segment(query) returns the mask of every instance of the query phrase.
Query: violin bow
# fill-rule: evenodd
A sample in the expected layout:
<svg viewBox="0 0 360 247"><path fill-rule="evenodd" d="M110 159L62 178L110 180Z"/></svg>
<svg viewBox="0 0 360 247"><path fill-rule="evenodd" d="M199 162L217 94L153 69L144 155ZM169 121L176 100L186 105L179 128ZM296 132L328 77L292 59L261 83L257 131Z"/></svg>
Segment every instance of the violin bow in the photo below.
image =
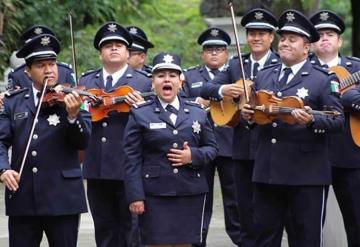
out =
<svg viewBox="0 0 360 247"><path fill-rule="evenodd" d="M77 68L76 59L76 52L75 43L73 27L72 17L72 13L70 10L68 14L69 18L70 31L71 37L72 55L72 59L74 71L75 79L75 86L79 85L78 84Z"/></svg>
<svg viewBox="0 0 360 247"><path fill-rule="evenodd" d="M243 62L241 54L241 49L238 35L235 17L233 5L233 1L229 1L228 4L230 8L232 24L233 24L234 35L235 37L237 51L240 65L240 68L242 73L244 90L246 101L247 102L249 102L249 94L247 86L247 82L246 82L244 69Z"/></svg>
<svg viewBox="0 0 360 247"><path fill-rule="evenodd" d="M42 103L44 97L48 82L48 77L45 77L44 80L43 86L40 97L38 103L35 116L33 121L30 133L28 138L26 148L23 157L19 172L19 182L24 168L24 167L27 157L29 149L34 131L36 125L38 120L38 118Z"/></svg>

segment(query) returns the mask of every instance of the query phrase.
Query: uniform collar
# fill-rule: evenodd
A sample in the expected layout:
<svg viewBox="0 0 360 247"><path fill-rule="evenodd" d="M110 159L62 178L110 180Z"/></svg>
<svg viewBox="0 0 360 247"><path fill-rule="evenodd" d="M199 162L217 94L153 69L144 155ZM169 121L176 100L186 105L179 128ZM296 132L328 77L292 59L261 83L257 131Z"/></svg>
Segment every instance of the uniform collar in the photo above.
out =
<svg viewBox="0 0 360 247"><path fill-rule="evenodd" d="M269 58L271 54L270 48L267 53L259 60L258 61L254 60L254 59L252 55L253 54L250 54L250 58L249 56L252 65L257 62L259 65L259 67L257 68L261 69L263 68L266 62Z"/></svg>
<svg viewBox="0 0 360 247"><path fill-rule="evenodd" d="M180 103L178 97L176 96L174 100L170 103L168 103L162 100L158 97L158 99L160 103L164 110L165 110L168 104L172 105L172 106L178 110L180 109Z"/></svg>
<svg viewBox="0 0 360 247"><path fill-rule="evenodd" d="M214 76L212 72L211 74L211 69L207 66L205 64L204 68L205 67L207 71L209 76L210 76L210 79L212 79L216 76ZM226 64L225 64L219 68L218 69L219 71L223 71L225 67Z"/></svg>
<svg viewBox="0 0 360 247"><path fill-rule="evenodd" d="M292 71L292 74L295 75L296 75L296 74L303 66L307 61L306 58L305 60L301 62L290 67ZM287 67L289 67L284 64L282 64L281 68L281 72L283 72L283 69Z"/></svg>
<svg viewBox="0 0 360 247"><path fill-rule="evenodd" d="M339 55L338 55L335 57L327 63L323 62L320 58L318 58L320 65L324 65L325 64L329 66L327 67L331 67L336 66L341 63L341 57L340 59Z"/></svg>
<svg viewBox="0 0 360 247"><path fill-rule="evenodd" d="M103 81L106 82L106 80L107 76L111 75L113 79L113 84L114 86L123 75L127 69L128 68L128 64L127 63L124 67L112 74L108 73L105 69L105 68L102 69L103 73Z"/></svg>

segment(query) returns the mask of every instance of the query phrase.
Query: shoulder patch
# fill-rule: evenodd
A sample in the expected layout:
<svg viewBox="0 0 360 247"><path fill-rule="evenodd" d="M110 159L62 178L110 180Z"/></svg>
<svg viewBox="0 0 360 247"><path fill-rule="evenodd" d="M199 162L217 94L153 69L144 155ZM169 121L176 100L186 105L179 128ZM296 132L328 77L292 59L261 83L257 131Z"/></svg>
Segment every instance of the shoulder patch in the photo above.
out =
<svg viewBox="0 0 360 247"><path fill-rule="evenodd" d="M188 105L197 107L203 109L203 106L200 104L194 101L186 101L185 104Z"/></svg>
<svg viewBox="0 0 360 247"><path fill-rule="evenodd" d="M4 95L7 97L11 97L18 94L23 92L28 91L28 88L13 88L11 89L10 89L6 91L5 91Z"/></svg>
<svg viewBox="0 0 360 247"><path fill-rule="evenodd" d="M144 106L149 105L153 103L153 100L148 100L146 101L142 101L132 105L134 108L140 108Z"/></svg>

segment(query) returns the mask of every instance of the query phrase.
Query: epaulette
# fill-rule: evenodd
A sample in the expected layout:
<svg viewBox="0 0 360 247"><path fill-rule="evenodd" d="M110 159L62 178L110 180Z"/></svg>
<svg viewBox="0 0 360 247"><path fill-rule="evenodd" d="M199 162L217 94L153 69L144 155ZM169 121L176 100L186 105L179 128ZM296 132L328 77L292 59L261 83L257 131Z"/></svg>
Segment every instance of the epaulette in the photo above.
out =
<svg viewBox="0 0 360 247"><path fill-rule="evenodd" d="M20 65L13 69L14 70L10 73L12 73L16 72L20 70L24 70L26 65L24 64L22 64Z"/></svg>
<svg viewBox="0 0 360 247"><path fill-rule="evenodd" d="M353 61L360 62L360 58L351 56L347 56L346 58Z"/></svg>
<svg viewBox="0 0 360 247"><path fill-rule="evenodd" d="M279 65L279 63L272 63L274 64L269 64L264 66L261 70L262 71L267 69L272 68Z"/></svg>
<svg viewBox="0 0 360 247"><path fill-rule="evenodd" d="M151 78L152 76L152 74L147 72L148 71L138 70L140 69L135 69L136 72L140 73L140 74L145 76L146 77Z"/></svg>
<svg viewBox="0 0 360 247"><path fill-rule="evenodd" d="M153 100L145 100L147 101L142 101L132 105L134 108L140 108L144 106L152 104Z"/></svg>
<svg viewBox="0 0 360 247"><path fill-rule="evenodd" d="M188 68L184 69L184 73L185 72L197 69L201 67L198 63L197 65L191 66Z"/></svg>
<svg viewBox="0 0 360 247"><path fill-rule="evenodd" d="M202 109L204 108L203 105L200 104L194 101L186 101L185 104L188 105L195 106Z"/></svg>
<svg viewBox="0 0 360 247"><path fill-rule="evenodd" d="M313 68L322 72L325 74L330 75L335 73L335 72L322 67L318 65L313 65Z"/></svg>
<svg viewBox="0 0 360 247"><path fill-rule="evenodd" d="M81 73L81 77L83 77L96 72L102 70L100 69L96 70L89 70L85 72Z"/></svg>
<svg viewBox="0 0 360 247"><path fill-rule="evenodd" d="M22 92L28 91L28 88L12 88L10 89L6 91L5 91L4 95L7 97L11 97L18 94Z"/></svg>
<svg viewBox="0 0 360 247"><path fill-rule="evenodd" d="M62 62L58 62L57 64L63 67L70 68L71 70L72 66L72 65Z"/></svg>

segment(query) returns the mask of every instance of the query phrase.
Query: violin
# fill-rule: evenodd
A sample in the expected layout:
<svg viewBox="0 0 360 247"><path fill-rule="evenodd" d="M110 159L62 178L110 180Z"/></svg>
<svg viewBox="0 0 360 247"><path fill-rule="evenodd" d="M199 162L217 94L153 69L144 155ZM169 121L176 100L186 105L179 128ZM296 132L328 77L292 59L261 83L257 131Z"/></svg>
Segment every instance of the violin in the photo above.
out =
<svg viewBox="0 0 360 247"><path fill-rule="evenodd" d="M290 124L296 124L297 122L291 114L292 111L296 109L303 109L310 114L317 115L322 115L331 116L335 117L340 115L341 113L337 111L329 111L307 110L304 108L304 104L301 98L294 96L288 96L281 99L275 96L272 92L265 90L260 90L251 95L250 103L251 107L254 111L252 118L252 120L261 125L271 123L275 119L279 118L284 122Z"/></svg>
<svg viewBox="0 0 360 247"><path fill-rule="evenodd" d="M125 86L121 86L112 91L107 93L102 89L89 89L88 92L100 100L96 102L94 101L91 105L90 111L93 122L99 121L108 116L108 113L112 111L123 112L129 112L131 106L125 102L126 96L129 93L133 92L135 90L131 87L126 85ZM145 92L140 94L143 97L152 96L156 95L155 92Z"/></svg>
<svg viewBox="0 0 360 247"><path fill-rule="evenodd" d="M42 101L42 107L46 108L47 107L51 107L55 105L64 105L64 99L66 95L73 92L77 92L80 96L89 98L93 101L96 102L100 100L94 95L86 91L85 90L85 86L70 87L70 84L58 84L54 86L47 89L46 90L45 94Z"/></svg>

